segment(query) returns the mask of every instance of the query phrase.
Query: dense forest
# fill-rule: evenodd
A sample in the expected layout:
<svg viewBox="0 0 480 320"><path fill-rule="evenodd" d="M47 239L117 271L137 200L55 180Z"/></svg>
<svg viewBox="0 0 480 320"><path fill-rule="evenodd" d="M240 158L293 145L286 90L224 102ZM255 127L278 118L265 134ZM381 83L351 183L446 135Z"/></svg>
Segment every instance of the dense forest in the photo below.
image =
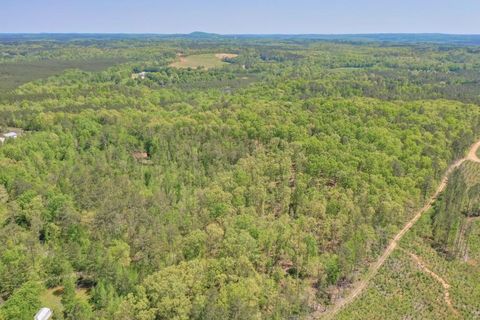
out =
<svg viewBox="0 0 480 320"><path fill-rule="evenodd" d="M269 37L236 39L198 36L189 37L85 39L4 39L0 43L0 133L15 132L18 138L5 140L0 146L0 320L31 319L40 306L50 307L56 319L305 319L315 310L326 310L360 277L415 211L435 190L449 163L462 156L480 134L480 47L453 43L382 42ZM465 218L479 214L479 182L465 182L465 170L454 173L451 184L422 225L431 228L428 248L448 259L461 259L466 248L457 240ZM205 67L198 56L232 53L216 67ZM172 65L186 57L199 63L198 68ZM470 285L479 290L480 281L473 279Z"/></svg>

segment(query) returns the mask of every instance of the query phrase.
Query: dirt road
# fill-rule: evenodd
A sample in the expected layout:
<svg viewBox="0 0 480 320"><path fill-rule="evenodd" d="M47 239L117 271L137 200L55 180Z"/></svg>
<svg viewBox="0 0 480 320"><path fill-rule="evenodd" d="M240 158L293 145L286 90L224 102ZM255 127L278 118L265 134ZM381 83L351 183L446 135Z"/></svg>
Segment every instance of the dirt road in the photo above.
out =
<svg viewBox="0 0 480 320"><path fill-rule="evenodd" d="M469 151L468 156L467 154L466 160L472 161L475 162L480 163L480 159L477 155L478 150L480 147L480 141L473 145Z"/></svg>
<svg viewBox="0 0 480 320"><path fill-rule="evenodd" d="M453 314L458 316L459 314L457 310L454 307L450 298L450 294L449 292L450 286L443 278L433 271L429 269L425 263L421 260L421 258L414 254L410 252L405 251L417 264L423 271L432 277L438 282L441 284L444 290L444 299L446 304Z"/></svg>
<svg viewBox="0 0 480 320"><path fill-rule="evenodd" d="M477 155L477 151L480 147L480 141L479 141L472 145L467 156L456 161L448 167L438 187L433 195L429 198L427 202L402 229L391 241L390 243L375 263L370 266L369 270L364 278L356 283L355 283L353 288L345 298L339 300L329 309L324 313L319 312L312 315L314 319L324 318L325 319L331 319L342 309L347 305L353 302L365 289L372 278L376 275L387 259L395 249L398 243L408 230L418 221L422 214L429 210L439 194L444 190L448 182L448 178L452 171L457 168L467 160L480 163L480 159Z"/></svg>

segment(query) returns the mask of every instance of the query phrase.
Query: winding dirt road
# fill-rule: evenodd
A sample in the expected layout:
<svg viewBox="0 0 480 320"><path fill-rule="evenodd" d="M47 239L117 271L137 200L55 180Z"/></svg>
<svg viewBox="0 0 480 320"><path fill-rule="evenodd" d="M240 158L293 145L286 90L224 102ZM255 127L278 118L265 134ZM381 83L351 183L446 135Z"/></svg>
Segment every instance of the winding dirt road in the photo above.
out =
<svg viewBox="0 0 480 320"><path fill-rule="evenodd" d="M480 147L480 140L472 145L467 156L452 163L446 171L438 187L433 195L429 198L427 202L402 229L391 241L387 247L377 260L376 262L371 265L365 277L361 280L354 284L353 288L345 298L339 300L328 310L322 313L317 313L313 315L314 319L324 318L325 319L331 319L342 309L347 305L353 302L364 290L373 277L376 275L387 259L395 249L398 243L405 234L419 219L422 215L432 207L432 205L438 196L445 188L448 182L448 178L452 171L457 168L466 161L471 161L480 163L480 159L477 155L477 151Z"/></svg>
<svg viewBox="0 0 480 320"><path fill-rule="evenodd" d="M445 302L452 313L458 316L459 314L457 310L454 307L450 298L450 292L449 294L450 285L440 276L433 271L429 269L425 263L423 262L421 258L414 254L410 252L405 251L405 253L409 255L417 264L420 268L423 271L428 274L441 284L444 290L444 298Z"/></svg>
<svg viewBox="0 0 480 320"><path fill-rule="evenodd" d="M480 163L480 159L477 154L478 150L480 147L480 141L479 141L473 145L472 146L469 151L468 156L467 154L466 160L472 161L475 162Z"/></svg>

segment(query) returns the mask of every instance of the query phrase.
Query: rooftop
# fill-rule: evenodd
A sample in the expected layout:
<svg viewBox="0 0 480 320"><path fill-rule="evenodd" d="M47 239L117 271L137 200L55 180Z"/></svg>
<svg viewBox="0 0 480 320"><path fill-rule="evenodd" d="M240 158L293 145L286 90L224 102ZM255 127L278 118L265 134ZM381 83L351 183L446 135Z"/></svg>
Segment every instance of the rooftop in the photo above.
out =
<svg viewBox="0 0 480 320"><path fill-rule="evenodd" d="M52 316L52 312L49 308L43 307L37 313L34 318L34 320L48 320Z"/></svg>
<svg viewBox="0 0 480 320"><path fill-rule="evenodd" d="M12 138L17 137L17 133L15 132L7 132L9 133L4 133L3 136L7 138Z"/></svg>

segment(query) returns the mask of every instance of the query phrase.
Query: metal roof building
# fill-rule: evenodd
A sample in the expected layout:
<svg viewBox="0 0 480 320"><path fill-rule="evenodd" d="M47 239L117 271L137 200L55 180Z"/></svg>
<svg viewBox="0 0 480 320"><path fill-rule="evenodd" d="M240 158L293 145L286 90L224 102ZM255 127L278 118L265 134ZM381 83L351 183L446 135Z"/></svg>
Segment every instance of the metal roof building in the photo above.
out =
<svg viewBox="0 0 480 320"><path fill-rule="evenodd" d="M17 133L15 132L9 132L2 135L6 138L15 138L17 137Z"/></svg>
<svg viewBox="0 0 480 320"><path fill-rule="evenodd" d="M34 318L34 320L49 320L53 313L50 308L43 307L37 313Z"/></svg>

